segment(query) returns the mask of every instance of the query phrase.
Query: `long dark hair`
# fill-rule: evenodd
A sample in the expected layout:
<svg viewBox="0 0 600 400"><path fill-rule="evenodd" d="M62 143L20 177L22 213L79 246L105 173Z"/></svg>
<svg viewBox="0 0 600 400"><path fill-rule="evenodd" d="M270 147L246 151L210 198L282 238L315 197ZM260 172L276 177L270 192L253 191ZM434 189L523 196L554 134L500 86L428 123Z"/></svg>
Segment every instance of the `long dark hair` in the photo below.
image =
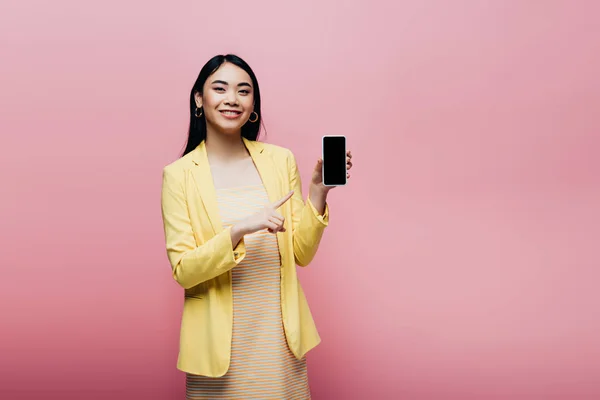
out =
<svg viewBox="0 0 600 400"><path fill-rule="evenodd" d="M248 73L252 81L254 96L254 111L258 116L258 120L252 123L248 122L241 129L241 136L254 141L258 139L262 122L261 101L259 86L255 75L251 68L244 60L237 56L232 54L218 55L210 59L202 68L190 92L190 120L188 138L185 149L182 154L182 157L196 148L200 143L206 139L206 120L204 114L196 118L195 113L196 108L195 95L196 91L203 95L203 88L206 81L223 63L228 62L233 64L241 68Z"/></svg>

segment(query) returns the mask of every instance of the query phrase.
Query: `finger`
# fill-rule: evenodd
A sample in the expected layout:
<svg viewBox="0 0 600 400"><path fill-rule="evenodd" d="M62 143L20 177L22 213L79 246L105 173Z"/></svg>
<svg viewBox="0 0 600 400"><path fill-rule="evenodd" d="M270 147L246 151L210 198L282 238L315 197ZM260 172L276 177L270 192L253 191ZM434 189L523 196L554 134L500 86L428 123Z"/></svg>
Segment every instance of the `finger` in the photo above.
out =
<svg viewBox="0 0 600 400"><path fill-rule="evenodd" d="M317 161L317 162L315 166L315 171L319 171L322 168L323 160L324 159L320 158Z"/></svg>
<svg viewBox="0 0 600 400"><path fill-rule="evenodd" d="M274 214L269 217L269 219L270 221L275 223L279 226L283 226L285 219L284 217L277 213Z"/></svg>
<svg viewBox="0 0 600 400"><path fill-rule="evenodd" d="M269 216L269 221L274 223L280 226L283 225L283 218L280 218L276 216L271 216L270 218Z"/></svg>
<svg viewBox="0 0 600 400"><path fill-rule="evenodd" d="M268 224L267 222L267 226L269 226L267 229L269 233L276 233L280 231L281 232L286 232L286 229L281 225L269 222Z"/></svg>
<svg viewBox="0 0 600 400"><path fill-rule="evenodd" d="M273 203L273 208L276 209L278 208L291 198L294 193L293 189L292 191L291 191L281 199Z"/></svg>
<svg viewBox="0 0 600 400"><path fill-rule="evenodd" d="M278 231L282 232L286 232L285 226L284 228L283 225L281 225L278 227Z"/></svg>
<svg viewBox="0 0 600 400"><path fill-rule="evenodd" d="M274 223L277 226L278 230L285 231L284 224L284 219L280 219L273 217L271 217L270 222Z"/></svg>

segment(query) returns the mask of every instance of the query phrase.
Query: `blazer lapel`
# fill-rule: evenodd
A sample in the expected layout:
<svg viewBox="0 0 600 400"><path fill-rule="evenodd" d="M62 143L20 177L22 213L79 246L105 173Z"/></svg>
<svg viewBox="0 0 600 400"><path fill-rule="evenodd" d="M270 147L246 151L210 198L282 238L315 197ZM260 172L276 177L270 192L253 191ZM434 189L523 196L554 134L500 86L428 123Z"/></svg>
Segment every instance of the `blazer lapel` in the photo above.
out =
<svg viewBox="0 0 600 400"><path fill-rule="evenodd" d="M252 157L267 193L270 203L273 203L278 200L284 195L283 191L282 173L262 142L252 141L242 138ZM279 233L276 235L281 259L284 257L283 252L287 247L288 234ZM285 225L290 232L291 230L291 219L286 219ZM289 200L286 207L291 207ZM286 212L280 212L285 216Z"/></svg>
<svg viewBox="0 0 600 400"><path fill-rule="evenodd" d="M220 233L223 229L218 207L215 186L206 151L205 141L203 141L195 148L192 160L197 167L192 169L192 173L201 199L211 224L214 234ZM282 195L281 191L280 178L281 173L276 165L265 149L262 143L256 141L252 141L242 137L244 143L250 154L260 176L270 201L272 203L279 199Z"/></svg>
<svg viewBox="0 0 600 400"><path fill-rule="evenodd" d="M192 161L197 165L192 170L197 189L211 224L213 231L215 235L222 231L222 225L219 213L215 187L206 151L205 142L204 140L196 147Z"/></svg>
<svg viewBox="0 0 600 400"><path fill-rule="evenodd" d="M243 138L245 144L248 149L266 190L269 200L272 203L278 200L282 195L281 191L280 176L281 173L271 157L261 142L253 141Z"/></svg>

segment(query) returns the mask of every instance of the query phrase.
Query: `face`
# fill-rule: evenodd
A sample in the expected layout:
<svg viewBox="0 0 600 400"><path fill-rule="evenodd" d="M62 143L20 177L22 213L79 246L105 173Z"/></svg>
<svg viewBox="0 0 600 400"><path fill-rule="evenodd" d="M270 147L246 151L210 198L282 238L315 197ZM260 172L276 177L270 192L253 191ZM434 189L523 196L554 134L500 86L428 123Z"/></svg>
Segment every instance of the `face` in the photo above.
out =
<svg viewBox="0 0 600 400"><path fill-rule="evenodd" d="M248 121L254 109L254 95L252 81L248 73L236 65L226 62L219 67L205 82L202 95L195 93L196 107L201 107L207 122L207 128L212 128L224 133L239 133L243 125Z"/></svg>

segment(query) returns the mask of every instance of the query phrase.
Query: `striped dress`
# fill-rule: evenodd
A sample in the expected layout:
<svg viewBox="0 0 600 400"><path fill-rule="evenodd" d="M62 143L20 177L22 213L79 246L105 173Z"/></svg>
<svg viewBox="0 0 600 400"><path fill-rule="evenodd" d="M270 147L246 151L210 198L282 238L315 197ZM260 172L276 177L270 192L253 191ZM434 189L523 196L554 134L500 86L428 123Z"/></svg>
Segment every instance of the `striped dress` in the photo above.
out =
<svg viewBox="0 0 600 400"><path fill-rule="evenodd" d="M310 391L307 376L306 358L298 361L288 347L282 323L280 292L280 271L281 265L277 240L275 235L264 230L244 236L246 255L240 264L232 269L233 291L233 332L230 369L223 377L215 378L186 374L186 391L187 399L296 399L301 400L310 399ZM270 202L262 184L216 189L220 213L224 228L229 226L257 211Z"/></svg>

